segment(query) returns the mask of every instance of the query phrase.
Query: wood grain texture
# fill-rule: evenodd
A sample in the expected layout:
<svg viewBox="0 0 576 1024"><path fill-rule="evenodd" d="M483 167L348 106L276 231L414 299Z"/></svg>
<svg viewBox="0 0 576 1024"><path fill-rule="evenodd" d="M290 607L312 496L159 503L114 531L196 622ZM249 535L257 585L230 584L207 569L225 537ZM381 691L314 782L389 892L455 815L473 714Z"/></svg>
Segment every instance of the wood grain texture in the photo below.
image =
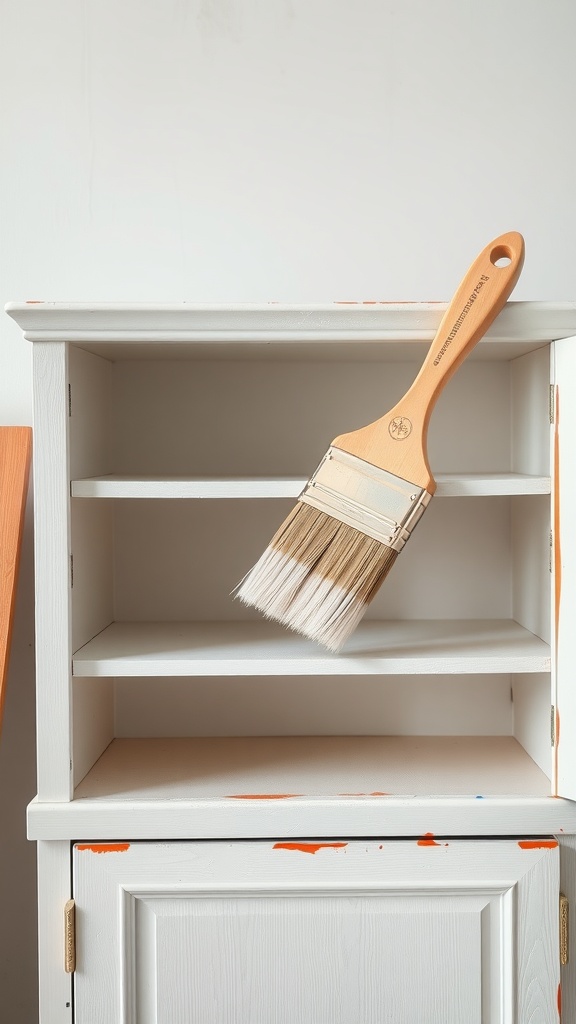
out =
<svg viewBox="0 0 576 1024"><path fill-rule="evenodd" d="M413 842L345 841L311 846L268 842L133 844L126 850L101 855L77 844L73 858L75 899L84 910L83 956L76 982L76 1018L79 1024L119 1018L151 1024L160 1019L179 1024L198 1019L210 1024L239 1019L304 1024L328 1021L343 1024L380 1024L384 1010L396 1024L425 1020L429 1024L507 1024L514 1019L555 1022L557 977L554 925L558 875L558 848L523 851L516 841L442 841L430 849Z"/></svg>
<svg viewBox="0 0 576 1024"><path fill-rule="evenodd" d="M353 432L339 435L333 440L332 445L415 484L433 494L436 486L428 461L427 438L430 416L442 389L503 308L519 277L524 262L524 244L521 234L510 232L492 241L479 255L466 273L446 311L421 369L409 390L399 402L382 417L367 426ZM497 266L502 256L510 260L506 266Z"/></svg>
<svg viewBox="0 0 576 1024"><path fill-rule="evenodd" d="M30 427L0 427L0 729L2 722L18 572L30 465L32 434Z"/></svg>
<svg viewBox="0 0 576 1024"><path fill-rule="evenodd" d="M37 707L38 793L48 799L68 800L71 794L72 722L71 689L70 529L68 451L68 359L66 346L60 342L35 345L33 353L34 393L34 496L36 603L36 644L37 656L36 675Z"/></svg>

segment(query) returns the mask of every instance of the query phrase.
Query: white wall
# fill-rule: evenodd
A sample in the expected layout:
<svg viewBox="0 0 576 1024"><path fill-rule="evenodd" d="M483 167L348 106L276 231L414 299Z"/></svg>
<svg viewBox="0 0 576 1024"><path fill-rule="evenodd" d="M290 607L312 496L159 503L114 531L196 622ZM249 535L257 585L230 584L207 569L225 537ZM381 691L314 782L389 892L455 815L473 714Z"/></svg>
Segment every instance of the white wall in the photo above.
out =
<svg viewBox="0 0 576 1024"><path fill-rule="evenodd" d="M447 299L468 262L493 235L512 228L526 236L527 260L516 299L576 299L576 205L574 198L576 79L574 0L484 0L479 4L454 0L54 0L2 0L0 29L2 221L0 227L2 300L289 301ZM24 807L33 790L31 533L28 525L13 661L0 756L0 990L11 1024L30 1024L35 1018L33 942L33 848L24 840ZM11 320L0 316L0 423L31 422L30 349ZM13 927L17 903L23 908L22 924Z"/></svg>

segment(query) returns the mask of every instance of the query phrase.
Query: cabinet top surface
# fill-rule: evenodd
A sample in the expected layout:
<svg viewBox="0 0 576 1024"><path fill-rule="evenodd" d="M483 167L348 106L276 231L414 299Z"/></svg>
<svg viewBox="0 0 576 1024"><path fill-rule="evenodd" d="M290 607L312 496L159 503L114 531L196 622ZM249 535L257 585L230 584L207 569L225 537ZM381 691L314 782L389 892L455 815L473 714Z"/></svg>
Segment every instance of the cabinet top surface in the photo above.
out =
<svg viewBox="0 0 576 1024"><path fill-rule="evenodd" d="M412 303L395 303L364 301L345 301L319 305L288 305L279 303L230 305L210 305L190 303L171 304L79 303L28 301L7 303L6 311L20 326L28 340L113 342L132 341L146 342L211 340L220 338L247 340L247 334L257 333L257 340L311 340L361 338L369 340L399 340L430 341L437 329L447 304L442 302ZM544 342L576 335L576 302L525 302L508 303L486 335L488 341Z"/></svg>

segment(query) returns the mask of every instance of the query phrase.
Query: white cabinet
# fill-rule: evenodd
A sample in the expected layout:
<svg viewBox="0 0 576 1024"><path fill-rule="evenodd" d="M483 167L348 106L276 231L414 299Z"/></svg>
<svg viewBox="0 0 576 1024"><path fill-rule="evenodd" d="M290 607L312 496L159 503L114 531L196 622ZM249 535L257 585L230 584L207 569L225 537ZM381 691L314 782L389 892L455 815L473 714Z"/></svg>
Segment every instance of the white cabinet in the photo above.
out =
<svg viewBox="0 0 576 1024"><path fill-rule="evenodd" d="M514 1020L556 1023L559 974L556 898L558 891L558 851L555 842L367 841L77 844L74 849L74 887L80 914L76 970L76 1024L106 1024L115 1020L140 1024L323 1024L505 1024Z"/></svg>
<svg viewBox="0 0 576 1024"><path fill-rule="evenodd" d="M111 970L109 954L91 950L100 897L104 907L111 866L143 856L140 878L156 893L172 856L199 865L200 850L219 850L216 893L234 885L235 872L251 848L278 865L271 845L280 841L343 841L349 854L285 858L279 892L305 870L312 890L318 864L355 865L337 870L328 903L283 896L267 904L257 894L249 921L220 894L209 906L186 894L141 910L144 965L157 919L166 960L181 979L180 940L165 922L182 918L182 949L195 944L198 907L208 908L214 951L226 948L216 925L220 912L230 922L222 999L243 1007L250 998L240 984L244 928L264 919L286 940L308 931L308 913L334 921L327 948L327 978L345 955L346 885L364 886L363 864L379 865L408 836L406 890L363 895L352 912L353 927L384 951L396 913L404 936L412 915L439 935L438 949L469 933L477 944L525 883L523 837L566 839L576 834L576 707L572 677L576 566L576 488L571 445L576 434L576 309L570 304L510 303L441 397L430 427L430 461L439 484L437 495L358 630L338 657L271 624L233 600L230 593L266 545L335 435L370 421L394 404L413 378L442 315L442 305L349 304L299 309L277 305L227 308L39 304L14 304L8 310L34 343L38 729L38 796L29 808L29 833L40 845L42 1024L72 1020L71 986L55 960L63 900L70 896L70 845L130 844L130 856L74 854L82 977L76 975L76 1008ZM479 980L477 959L463 965L443 953L432 973L443 999L452 1000L454 976L470 1004L446 1003L445 1020L518 1021L533 1019L519 1010L534 989L526 974L511 975L504 950L523 945L512 914L489 956L500 957L500 979ZM557 979L557 885L554 881L529 929L547 964L540 1020L554 1019ZM259 992L255 1010L209 1010L239 1024L284 1020L267 1000L256 943L250 984ZM450 874L434 880L435 898L419 891L420 838L440 843ZM336 1012L319 979L314 1002L299 1004L301 1021ZM173 997L184 1020L194 999L212 999L196 985ZM376 1019L380 981L372 980L369 1006L345 1024ZM475 866L468 895L459 890L459 856ZM480 913L480 901L503 856L512 858ZM290 959L287 944L281 962L306 979L314 964ZM409 1003L390 1020L422 1019L419 1003ZM128 1020L154 1020L144 994ZM552 864L558 854L548 845L533 863ZM81 884L83 865L93 864L94 878ZM370 852L363 862L359 851L367 836ZM418 952L416 974L427 978ZM246 874L248 893L258 881Z"/></svg>

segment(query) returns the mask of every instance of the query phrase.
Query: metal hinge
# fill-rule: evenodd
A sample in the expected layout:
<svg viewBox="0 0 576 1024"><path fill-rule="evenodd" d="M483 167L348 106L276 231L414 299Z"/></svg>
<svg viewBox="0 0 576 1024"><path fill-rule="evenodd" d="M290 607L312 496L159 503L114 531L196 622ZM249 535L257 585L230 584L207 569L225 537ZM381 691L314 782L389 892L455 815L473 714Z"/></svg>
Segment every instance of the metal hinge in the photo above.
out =
<svg viewBox="0 0 576 1024"><path fill-rule="evenodd" d="M549 420L552 425L555 421L555 385L550 384L549 389Z"/></svg>
<svg viewBox="0 0 576 1024"><path fill-rule="evenodd" d="M71 417L72 415L72 400L71 385L72 384L68 383L68 416Z"/></svg>
<svg viewBox="0 0 576 1024"><path fill-rule="evenodd" d="M74 585L74 575L73 556L74 555L70 554L70 588L72 589Z"/></svg>
<svg viewBox="0 0 576 1024"><path fill-rule="evenodd" d="M64 966L66 973L73 973L76 968L76 947L75 924L75 903L74 899L69 899L66 903L64 909L65 939L65 947Z"/></svg>
<svg viewBox="0 0 576 1024"><path fill-rule="evenodd" d="M560 963L563 967L569 963L569 902L567 897L562 893L560 893L559 906L560 942Z"/></svg>
<svg viewBox="0 0 576 1024"><path fill-rule="evenodd" d="M549 539L549 572L551 573L553 572L554 558L554 539L552 530L550 530Z"/></svg>

